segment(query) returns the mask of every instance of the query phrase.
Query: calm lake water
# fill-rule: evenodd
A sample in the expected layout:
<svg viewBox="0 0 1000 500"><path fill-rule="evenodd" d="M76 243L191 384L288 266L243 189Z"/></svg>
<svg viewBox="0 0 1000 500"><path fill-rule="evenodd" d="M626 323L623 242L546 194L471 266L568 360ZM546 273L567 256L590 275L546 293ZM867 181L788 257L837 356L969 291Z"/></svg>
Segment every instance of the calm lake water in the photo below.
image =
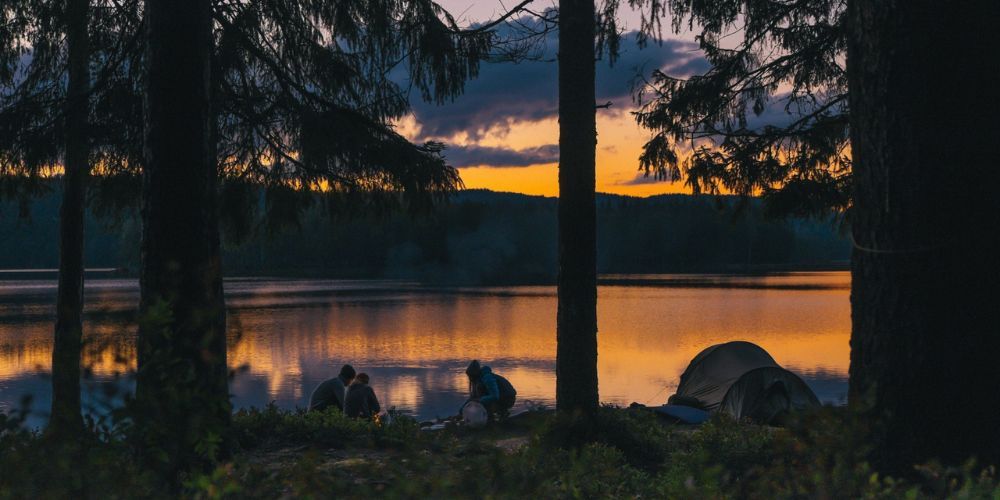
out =
<svg viewBox="0 0 1000 500"><path fill-rule="evenodd" d="M230 387L236 407L262 406L272 401L283 407L306 406L311 390L347 362L368 374L382 403L424 418L453 414L464 400L467 385L463 370L470 359L480 359L511 380L518 391L518 407L531 403L554 405L556 288L547 286L485 287L433 287L399 282L265 279L231 279L226 281L229 315L229 362L238 371ZM845 401L849 351L849 272L783 274L758 277L711 275L649 275L605 276L599 291L599 368L601 401L619 404L665 402L690 359L708 345L737 339L752 341L767 349L779 363L802 376L824 402L839 403ZM33 422L40 424L50 403L49 380L56 281L5 279L0 274L0 410L19 408L24 395L32 395ZM88 281L85 364L91 373L84 400L96 410L103 400L102 389L118 376L126 377L135 364L133 310L139 297L136 281L99 279Z"/></svg>

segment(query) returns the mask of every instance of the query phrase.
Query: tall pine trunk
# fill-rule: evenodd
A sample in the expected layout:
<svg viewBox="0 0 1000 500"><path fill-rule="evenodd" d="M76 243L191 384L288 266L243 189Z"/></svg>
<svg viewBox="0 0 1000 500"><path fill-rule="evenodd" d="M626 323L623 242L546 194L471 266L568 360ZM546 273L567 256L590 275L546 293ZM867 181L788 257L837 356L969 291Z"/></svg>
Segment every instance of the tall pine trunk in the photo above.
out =
<svg viewBox="0 0 1000 500"><path fill-rule="evenodd" d="M168 473L211 459L227 429L231 410L228 395L224 301L222 283L217 198L217 175L213 144L210 86L210 62L213 43L209 0L147 0L146 5L147 37L147 68L145 106L145 161L142 214L143 221L138 372L136 395L139 425L147 445L165 453Z"/></svg>
<svg viewBox="0 0 1000 500"><path fill-rule="evenodd" d="M1000 17L1000 1L974 0L946 4L932 0L850 1L848 9L850 31L848 61L855 188L852 228L856 246L852 259L850 403L872 421L874 460L881 469L905 473L910 465L934 457L954 463L974 455L993 461L1000 457L1000 427L996 421L1000 403L1000 329L995 298L1000 290L1000 197L995 193L1000 180L1000 163L991 148L1000 136L1000 81L996 67L1000 52L992 24Z"/></svg>
<svg viewBox="0 0 1000 500"><path fill-rule="evenodd" d="M89 73L89 45L88 34L89 0L68 0L66 12L66 36L68 60L67 98L65 108L65 144L63 194L60 216L60 252L55 331L52 359L52 400L49 433L71 439L83 428L81 410L80 379L80 362L82 342L82 321L84 274L84 224L86 181L89 171L88 111Z"/></svg>
<svg viewBox="0 0 1000 500"><path fill-rule="evenodd" d="M595 91L595 9L593 0L561 0L559 7L559 124L560 131L559 200L559 261L557 329L557 373L556 396L558 410L592 412L598 408L597 344L596 228L595 177L596 124Z"/></svg>

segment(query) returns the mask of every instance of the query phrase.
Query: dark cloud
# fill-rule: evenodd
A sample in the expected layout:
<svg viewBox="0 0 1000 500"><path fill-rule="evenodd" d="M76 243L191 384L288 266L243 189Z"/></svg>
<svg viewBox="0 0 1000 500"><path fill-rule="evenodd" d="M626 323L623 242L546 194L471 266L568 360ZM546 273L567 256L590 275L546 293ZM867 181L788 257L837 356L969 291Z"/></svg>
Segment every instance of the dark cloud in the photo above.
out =
<svg viewBox="0 0 1000 500"><path fill-rule="evenodd" d="M827 103L830 96L817 96L817 102L805 101L798 103L790 102L790 93L780 93L771 97L759 115L748 111L747 122L747 129L757 131L762 129L766 126L788 127ZM833 114L842 113L846 111L843 106L834 105L828 111Z"/></svg>
<svg viewBox="0 0 1000 500"><path fill-rule="evenodd" d="M642 172L638 172L634 178L615 182L615 185L624 186L631 186L652 184L661 183L669 183L669 180L659 179L654 175L646 175Z"/></svg>
<svg viewBox="0 0 1000 500"><path fill-rule="evenodd" d="M449 164L456 167L489 166L494 167L522 167L540 164L557 163L559 159L559 145L551 144L519 150L474 145L464 146L449 146L445 153L446 158Z"/></svg>
<svg viewBox="0 0 1000 500"><path fill-rule="evenodd" d="M479 77L467 84L465 93L451 103L441 106L423 102L414 102L414 112L421 127L421 135L426 138L445 138L465 131L474 140L492 128L506 129L516 122L530 122L556 117L558 109L557 74L558 67L556 61L557 41L554 34L546 41L542 54L544 60L518 63L491 63L482 65ZM694 43L668 39L659 44L651 43L641 50L637 45L635 33L629 33L623 36L619 58L613 67L605 61L598 61L596 82L597 102L613 101L615 110L621 111L631 106L631 87L638 74L647 75L654 69L666 69L671 75L686 76L703 71L708 67Z"/></svg>
<svg viewBox="0 0 1000 500"><path fill-rule="evenodd" d="M826 102L822 96L818 96L816 102L803 101L801 104L789 103L790 93L780 93L772 96L765 102L762 110L759 114L752 111L752 104L748 104L746 115L746 130L760 132L766 127L787 127L800 120L820 107ZM832 113L844 112L843 108L835 106L828 110Z"/></svg>
<svg viewBox="0 0 1000 500"><path fill-rule="evenodd" d="M680 61L676 64L669 67L667 73L671 76L682 78L686 78L695 75L701 75L707 73L711 67L710 63L702 57L692 55L685 61ZM691 44L693 49L695 45Z"/></svg>

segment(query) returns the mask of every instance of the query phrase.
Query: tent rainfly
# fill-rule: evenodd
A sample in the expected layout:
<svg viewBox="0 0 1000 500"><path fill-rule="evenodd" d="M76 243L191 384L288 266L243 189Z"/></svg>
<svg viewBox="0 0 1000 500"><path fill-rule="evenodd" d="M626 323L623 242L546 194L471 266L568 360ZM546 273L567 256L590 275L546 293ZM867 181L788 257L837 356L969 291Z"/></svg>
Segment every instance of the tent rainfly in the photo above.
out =
<svg viewBox="0 0 1000 500"><path fill-rule="evenodd" d="M786 412L821 406L818 398L802 379L791 372L780 367L766 351L753 343L742 341L735 341L708 347L695 357L681 376L676 394L670 397L667 405L683 405L708 411L726 413L738 419L747 419L764 424L776 423Z"/></svg>

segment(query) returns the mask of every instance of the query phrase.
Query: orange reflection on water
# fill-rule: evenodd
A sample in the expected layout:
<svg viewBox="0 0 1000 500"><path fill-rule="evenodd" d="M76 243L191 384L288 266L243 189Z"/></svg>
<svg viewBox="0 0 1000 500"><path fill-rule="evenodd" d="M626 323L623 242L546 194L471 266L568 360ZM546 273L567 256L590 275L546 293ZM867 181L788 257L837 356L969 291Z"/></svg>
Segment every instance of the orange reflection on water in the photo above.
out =
<svg viewBox="0 0 1000 500"><path fill-rule="evenodd" d="M244 367L231 384L236 406L260 406L272 400L283 406L304 406L313 387L348 362L372 375L372 384L383 403L428 416L450 414L462 403L467 387L463 369L470 359L481 359L516 385L519 400L552 405L555 385L555 291L553 287L430 288L398 283L272 280L227 282L230 309L230 366ZM632 280L642 286L601 286L599 293L599 370L601 399L609 403L662 403L675 387L679 374L698 351L714 343L742 338L762 345L780 363L804 376L824 400L840 400L846 390L849 349L848 273L819 273L760 278L699 277L642 277ZM45 390L36 378L51 365L51 320L44 314L15 319L0 306L0 405L10 406L26 389ZM112 349L91 348L83 359L100 379L134 366L133 331L123 315L89 319L87 335ZM100 309L123 310L135 299L134 291L101 298Z"/></svg>

